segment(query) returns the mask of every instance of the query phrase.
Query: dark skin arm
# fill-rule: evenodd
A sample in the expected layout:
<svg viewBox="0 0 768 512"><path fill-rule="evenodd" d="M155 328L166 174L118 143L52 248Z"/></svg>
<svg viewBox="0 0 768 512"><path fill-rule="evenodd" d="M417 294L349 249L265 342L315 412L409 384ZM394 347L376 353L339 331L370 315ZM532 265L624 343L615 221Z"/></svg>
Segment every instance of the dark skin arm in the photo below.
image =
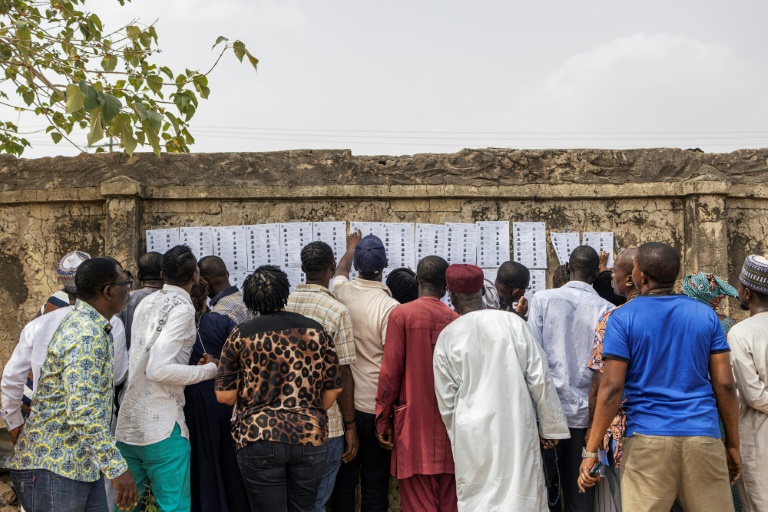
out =
<svg viewBox="0 0 768 512"><path fill-rule="evenodd" d="M339 261L334 274L334 277L342 275L348 278L352 267L354 256L354 251L356 246L362 238L360 230L356 230L347 237L347 249L345 253Z"/></svg>
<svg viewBox="0 0 768 512"><path fill-rule="evenodd" d="M602 373L595 371L593 373L588 401L589 412L588 425L590 426L587 430L585 437L585 441L588 441L591 431L591 426L593 422L599 387L602 380Z"/></svg>
<svg viewBox="0 0 768 512"><path fill-rule="evenodd" d="M342 391L337 400L345 426L353 426L356 419L354 403L354 393L355 387L350 365L340 365L343 382L343 386ZM346 448L341 460L346 463L352 460L356 457L359 447L359 440L356 428L349 430L345 430Z"/></svg>
<svg viewBox="0 0 768 512"><path fill-rule="evenodd" d="M730 357L728 352L713 354L710 357L709 369L718 410L723 422L725 431L725 447L731 485L741 476L741 469L742 463L739 450L740 444L738 425L738 402L735 383L730 364Z"/></svg>
<svg viewBox="0 0 768 512"><path fill-rule="evenodd" d="M590 436L586 445L586 451L596 453L606 432L619 409L624 390L627 366L626 362L610 359L606 359L604 365L604 372L599 387ZM578 486L583 491L599 482L599 476L595 477L589 476L589 472L598 460L594 458L583 458L581 465Z"/></svg>

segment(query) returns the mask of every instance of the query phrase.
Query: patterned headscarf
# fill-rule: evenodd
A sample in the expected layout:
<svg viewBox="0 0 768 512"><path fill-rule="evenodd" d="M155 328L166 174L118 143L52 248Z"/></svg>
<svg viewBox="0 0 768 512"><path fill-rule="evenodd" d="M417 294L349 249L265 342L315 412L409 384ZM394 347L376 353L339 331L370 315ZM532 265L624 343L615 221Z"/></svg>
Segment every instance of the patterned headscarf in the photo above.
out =
<svg viewBox="0 0 768 512"><path fill-rule="evenodd" d="M738 296L736 289L725 281L713 274L706 274L702 272L685 276L682 287L682 292L686 295L712 307L715 310L725 296L734 297Z"/></svg>
<svg viewBox="0 0 768 512"><path fill-rule="evenodd" d="M56 268L57 272L66 292L76 295L77 291L75 284L75 276L77 268L82 262L91 258L90 255L84 252L75 250L65 255L58 263Z"/></svg>
<svg viewBox="0 0 768 512"><path fill-rule="evenodd" d="M749 255L745 260L739 279L744 286L758 293L768 294L768 256Z"/></svg>

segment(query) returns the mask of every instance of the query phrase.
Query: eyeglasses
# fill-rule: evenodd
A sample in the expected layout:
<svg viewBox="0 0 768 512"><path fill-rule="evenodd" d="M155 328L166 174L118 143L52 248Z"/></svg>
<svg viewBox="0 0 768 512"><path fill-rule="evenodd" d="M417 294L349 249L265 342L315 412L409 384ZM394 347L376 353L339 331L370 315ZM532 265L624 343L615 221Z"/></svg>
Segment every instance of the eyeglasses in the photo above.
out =
<svg viewBox="0 0 768 512"><path fill-rule="evenodd" d="M133 278L129 278L128 280L111 283L105 285L101 288L102 292L107 286L122 285L127 286L129 289L133 287L134 280Z"/></svg>

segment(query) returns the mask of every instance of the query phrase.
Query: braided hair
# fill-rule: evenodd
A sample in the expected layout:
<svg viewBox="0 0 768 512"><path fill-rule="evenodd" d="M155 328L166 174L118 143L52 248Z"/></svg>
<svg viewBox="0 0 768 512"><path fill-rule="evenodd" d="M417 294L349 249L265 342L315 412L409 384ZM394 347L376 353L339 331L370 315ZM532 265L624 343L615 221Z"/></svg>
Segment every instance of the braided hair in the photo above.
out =
<svg viewBox="0 0 768 512"><path fill-rule="evenodd" d="M243 301L247 308L252 312L258 315L270 314L283 309L287 303L290 291L290 285L287 274L278 267L273 265L264 265L257 268L243 283Z"/></svg>

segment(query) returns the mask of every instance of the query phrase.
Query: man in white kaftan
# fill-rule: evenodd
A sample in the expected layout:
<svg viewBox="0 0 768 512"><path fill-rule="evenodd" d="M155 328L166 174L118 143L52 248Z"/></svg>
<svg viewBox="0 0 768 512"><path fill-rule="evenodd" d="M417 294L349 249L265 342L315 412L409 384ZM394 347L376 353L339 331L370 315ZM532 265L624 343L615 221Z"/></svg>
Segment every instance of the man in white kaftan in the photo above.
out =
<svg viewBox="0 0 768 512"><path fill-rule="evenodd" d="M750 311L750 317L734 326L726 336L731 349L731 362L740 400L739 415L739 434L741 443L742 477L736 484L743 512L768 511L768 463L766 459L768 452L768 256L749 255L745 260L739 281L738 294L741 307Z"/></svg>
<svg viewBox="0 0 768 512"><path fill-rule="evenodd" d="M446 274L452 302L462 316L447 326L440 335L435 348L433 362L437 400L451 442L456 468L456 484L459 511L547 511L547 501L539 439L557 440L570 437L567 421L549 371L546 356L525 322L519 316L500 311L482 309L482 270L471 265L452 265Z"/></svg>

